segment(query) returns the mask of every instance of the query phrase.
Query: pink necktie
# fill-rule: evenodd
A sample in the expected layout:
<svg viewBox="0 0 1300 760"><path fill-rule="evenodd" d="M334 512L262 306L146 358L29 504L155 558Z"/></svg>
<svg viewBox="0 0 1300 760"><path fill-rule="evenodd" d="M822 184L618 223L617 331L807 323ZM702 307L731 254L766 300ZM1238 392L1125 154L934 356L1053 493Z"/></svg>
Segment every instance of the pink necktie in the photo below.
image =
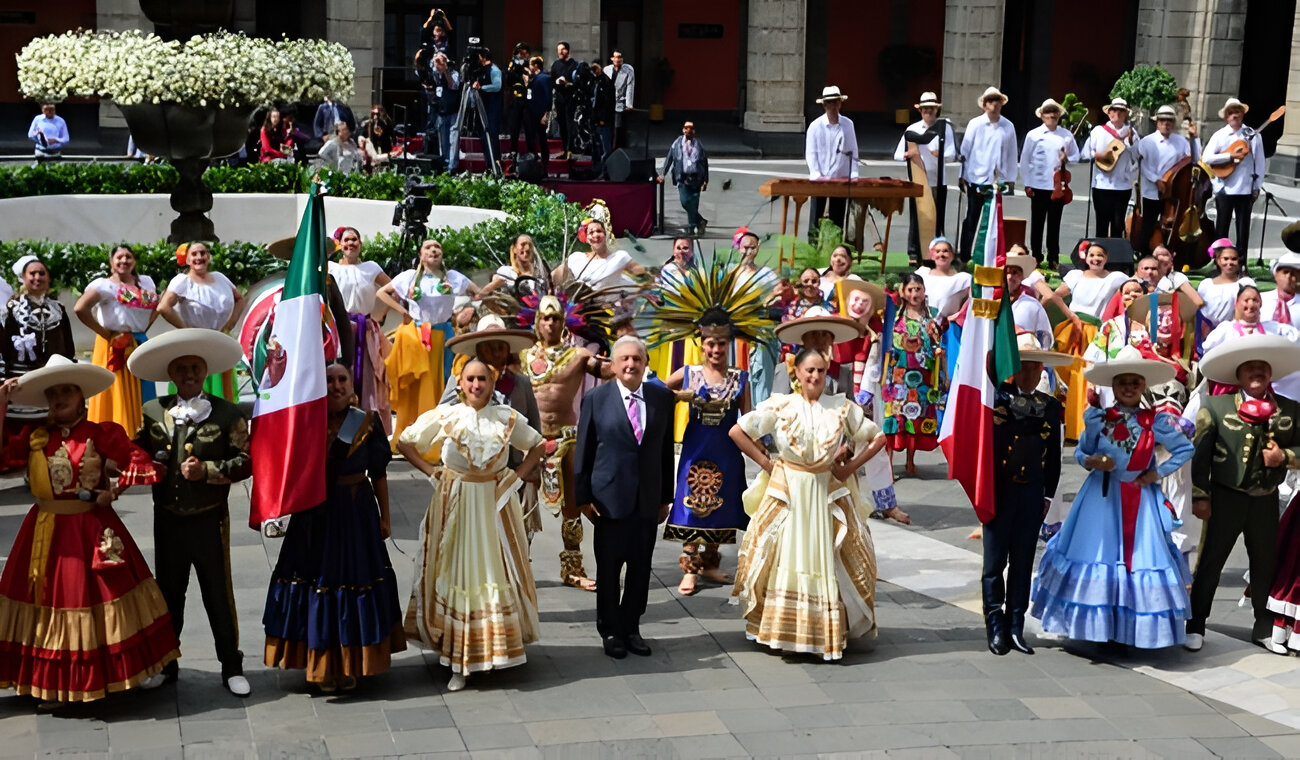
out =
<svg viewBox="0 0 1300 760"><path fill-rule="evenodd" d="M643 432L640 420L639 404L636 395L629 395L628 400L628 417L638 444L642 441Z"/></svg>
<svg viewBox="0 0 1300 760"><path fill-rule="evenodd" d="M1289 299L1285 299L1278 293L1274 316L1274 321L1288 325L1292 324L1289 309Z"/></svg>

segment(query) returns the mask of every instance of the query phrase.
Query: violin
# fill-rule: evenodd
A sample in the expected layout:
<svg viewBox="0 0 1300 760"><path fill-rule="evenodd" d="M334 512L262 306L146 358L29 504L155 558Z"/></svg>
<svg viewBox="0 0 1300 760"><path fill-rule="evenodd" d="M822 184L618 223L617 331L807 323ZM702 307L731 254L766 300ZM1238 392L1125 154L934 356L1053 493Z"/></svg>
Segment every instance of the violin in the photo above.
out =
<svg viewBox="0 0 1300 760"><path fill-rule="evenodd" d="M1069 184L1072 178L1071 174L1066 167L1066 165L1063 161L1059 168L1055 171L1053 181L1053 189L1051 195L1051 201L1064 203L1065 205L1073 201L1073 194Z"/></svg>

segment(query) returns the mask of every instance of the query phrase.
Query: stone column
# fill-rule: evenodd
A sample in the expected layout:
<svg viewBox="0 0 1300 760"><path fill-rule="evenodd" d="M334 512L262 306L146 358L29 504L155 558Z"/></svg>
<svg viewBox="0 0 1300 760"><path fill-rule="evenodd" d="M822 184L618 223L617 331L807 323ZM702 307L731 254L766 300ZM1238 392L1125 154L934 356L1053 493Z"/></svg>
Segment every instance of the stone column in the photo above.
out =
<svg viewBox="0 0 1300 760"><path fill-rule="evenodd" d="M1277 142L1275 155L1268 161L1267 172L1270 179L1281 179L1293 184L1300 184L1300 118L1294 117L1283 122L1284 127L1282 135ZM1293 35L1286 98L1288 113L1300 114L1300 6L1297 6Z"/></svg>
<svg viewBox="0 0 1300 760"><path fill-rule="evenodd" d="M1136 39L1136 65L1158 65L1168 70L1180 86L1188 89L1193 114L1206 137L1220 126L1217 113L1227 97L1236 95L1240 82L1247 0L1140 0ZM1149 126L1143 125L1141 132L1149 131Z"/></svg>
<svg viewBox="0 0 1300 760"><path fill-rule="evenodd" d="M759 132L786 132L801 133L806 129L805 102L812 95L805 92L804 70L807 9L805 0L750 0L748 15L744 129Z"/></svg>
<svg viewBox="0 0 1300 760"><path fill-rule="evenodd" d="M569 42L571 58L582 61L600 61L600 34L601 4L599 0L544 0L543 7L542 33L545 49L541 54L548 64L555 59L555 47L559 41Z"/></svg>
<svg viewBox="0 0 1300 760"><path fill-rule="evenodd" d="M368 112L371 102L371 93L373 82L373 68L383 62L384 37L383 32L384 9L382 0L326 0L326 39L345 45L352 54L356 69L355 94L348 104L359 116Z"/></svg>
<svg viewBox="0 0 1300 760"><path fill-rule="evenodd" d="M946 0L945 11L942 80L943 91L939 95L945 106L945 111L954 121L954 126L959 129L964 127L963 115L968 118L978 112L977 99L989 85L1001 87L1003 33L1005 6L1003 0Z"/></svg>
<svg viewBox="0 0 1300 760"><path fill-rule="evenodd" d="M138 29L153 32L153 25L141 10L138 0L99 0L96 4L96 29L100 31L125 31ZM102 100L99 106L99 122L101 130L112 130L101 137L106 147L115 149L119 147L123 154L126 150L127 123L119 110L110 100ZM121 134L120 146L117 145L115 136Z"/></svg>

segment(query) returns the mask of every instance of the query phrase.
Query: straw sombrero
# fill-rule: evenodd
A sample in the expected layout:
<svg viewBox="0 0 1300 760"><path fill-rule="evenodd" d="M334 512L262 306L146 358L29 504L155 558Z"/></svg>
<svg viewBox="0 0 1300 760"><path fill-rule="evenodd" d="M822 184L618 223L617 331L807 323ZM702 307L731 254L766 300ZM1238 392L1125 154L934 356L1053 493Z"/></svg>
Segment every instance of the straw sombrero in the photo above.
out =
<svg viewBox="0 0 1300 760"><path fill-rule="evenodd" d="M1236 371L1241 365L1251 361L1263 361L1269 364L1275 379L1300 371L1300 347L1283 337L1275 334L1252 334L1237 337L1210 350L1201 359L1200 368L1203 375L1211 381L1233 385L1237 384Z"/></svg>
<svg viewBox="0 0 1300 760"><path fill-rule="evenodd" d="M1027 255L1007 255L1004 263L1004 267L1017 266L1021 268L1023 277L1027 277L1036 270L1037 265L1037 261L1033 256Z"/></svg>
<svg viewBox="0 0 1300 760"><path fill-rule="evenodd" d="M836 282L836 297L839 303L841 314L847 314L848 297L851 291L860 291L866 293L871 299L873 313L877 313L884 309L886 296L885 291L877 284L861 280L852 280L845 278Z"/></svg>
<svg viewBox="0 0 1300 760"><path fill-rule="evenodd" d="M1136 374L1145 378L1148 386L1160 385L1175 378L1175 370L1173 366L1156 360L1143 358L1139 350L1129 344L1119 350L1115 357L1103 362L1098 362L1084 372L1084 376L1087 381L1097 386L1110 386L1117 376L1128 374Z"/></svg>
<svg viewBox="0 0 1300 760"><path fill-rule="evenodd" d="M1026 330L1017 332L1017 344L1021 360L1041 363L1048 366L1065 366L1071 364L1075 357L1069 354L1055 351L1042 349L1037 337L1033 332Z"/></svg>
<svg viewBox="0 0 1300 760"><path fill-rule="evenodd" d="M1130 320L1143 323L1147 321L1150 309L1150 293L1136 297L1128 307L1126 311ZM1193 319L1197 311L1197 307L1190 298L1184 296L1179 298L1179 311L1180 321L1186 323ZM1172 305L1173 299L1173 293L1159 293L1158 298L1158 306L1163 307Z"/></svg>
<svg viewBox="0 0 1300 760"><path fill-rule="evenodd" d="M802 345L805 335L812 331L830 331L833 336L832 343L837 344L863 336L863 329L856 321L843 317L833 316L823 308L815 307L808 310L803 317L786 322L775 328L776 339L783 343Z"/></svg>
<svg viewBox="0 0 1300 760"><path fill-rule="evenodd" d="M291 236L274 241L266 246L267 252L277 258L288 261L292 259L292 255L296 244L296 236ZM329 253L331 256L339 250L340 246L338 241L328 237Z"/></svg>
<svg viewBox="0 0 1300 760"><path fill-rule="evenodd" d="M507 329L501 317L495 314L488 314L479 319L475 331L452 338L446 342L446 348L459 355L475 356L479 344L492 341L504 341L509 345L511 353L517 353L532 346L536 341L535 336L526 330Z"/></svg>
<svg viewBox="0 0 1300 760"><path fill-rule="evenodd" d="M242 348L237 340L219 331L203 328L184 328L170 331L156 338L151 338L132 352L127 363L129 372L143 380L153 382L164 382L169 380L168 367L175 359L187 356L198 356L206 362L209 374L218 374L234 368L242 356Z"/></svg>
<svg viewBox="0 0 1300 760"><path fill-rule="evenodd" d="M114 374L105 368L85 362L77 362L56 353L50 357L45 366L29 372L22 376L17 386L10 396L11 402L17 405L41 408L48 407L45 395L47 389L60 385L71 384L80 387L86 400L106 390L114 383Z"/></svg>

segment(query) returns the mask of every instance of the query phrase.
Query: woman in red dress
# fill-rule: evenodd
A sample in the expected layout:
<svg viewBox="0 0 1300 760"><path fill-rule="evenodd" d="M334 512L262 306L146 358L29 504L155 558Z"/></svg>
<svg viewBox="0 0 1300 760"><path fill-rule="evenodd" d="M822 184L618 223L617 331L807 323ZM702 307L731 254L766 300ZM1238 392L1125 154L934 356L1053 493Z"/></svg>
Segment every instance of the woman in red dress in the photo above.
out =
<svg viewBox="0 0 1300 760"><path fill-rule="evenodd" d="M10 466L27 465L30 490L37 501L22 523L0 578L0 685L51 703L93 701L113 692L162 685L162 667L180 655L165 602L138 547L110 505L122 488L156 482L157 473L149 455L134 445L121 426L113 422L93 423L86 420L86 399L109 388L115 378L108 370L55 355L41 368L0 384L0 416L9 400L19 404L50 407L48 419L4 440L4 455Z"/></svg>

